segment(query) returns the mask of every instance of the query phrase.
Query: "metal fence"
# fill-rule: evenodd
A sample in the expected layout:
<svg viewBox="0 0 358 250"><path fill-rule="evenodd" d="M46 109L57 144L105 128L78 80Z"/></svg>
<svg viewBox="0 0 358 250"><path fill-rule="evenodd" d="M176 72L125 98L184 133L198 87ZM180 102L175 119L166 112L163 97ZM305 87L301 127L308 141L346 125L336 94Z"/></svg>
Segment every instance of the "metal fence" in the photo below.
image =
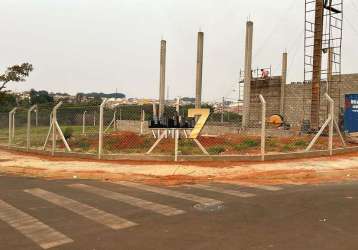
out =
<svg viewBox="0 0 358 250"><path fill-rule="evenodd" d="M29 108L17 107L7 113L0 113L0 144L20 148L42 150L52 152L75 152L96 155L100 158L106 155L152 155L154 160L157 155L173 156L176 161L181 156L196 156L200 155L219 156L260 156L263 161L267 155L325 150L331 153L335 148L350 147L354 144L346 144L335 119L333 100L327 95L325 96L330 103L329 114L320 131L309 133L304 133L298 127L285 127L285 124L276 124L271 121L267 112L267 104L262 95L259 96L260 106L256 120L250 121L250 125L246 128L241 128L241 116L237 113L217 113L212 110L205 126L198 138L191 138L191 129L151 129L148 124L153 118L153 108L149 105L126 105L111 107L105 101L99 106L80 105L76 106L59 103L55 106L34 106ZM167 107L165 112L168 117L176 114L177 108ZM183 116L187 116L187 110L183 109L178 112Z"/></svg>

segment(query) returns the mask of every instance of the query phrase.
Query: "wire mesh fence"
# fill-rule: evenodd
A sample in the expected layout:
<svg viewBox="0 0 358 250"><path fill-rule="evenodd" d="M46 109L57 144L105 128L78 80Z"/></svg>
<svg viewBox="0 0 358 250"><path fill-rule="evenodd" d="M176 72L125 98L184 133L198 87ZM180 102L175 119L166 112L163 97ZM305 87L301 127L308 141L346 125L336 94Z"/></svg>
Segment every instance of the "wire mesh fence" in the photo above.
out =
<svg viewBox="0 0 358 250"><path fill-rule="evenodd" d="M11 135L11 139L12 145L23 147L27 146L26 145L27 131L27 109L23 108L17 108L17 109L13 114L13 126Z"/></svg>
<svg viewBox="0 0 358 250"><path fill-rule="evenodd" d="M53 105L40 105L35 108L29 115L30 115L30 134L28 146L31 148L39 149L43 148L51 123L51 114L53 107Z"/></svg>
<svg viewBox="0 0 358 250"><path fill-rule="evenodd" d="M220 111L210 108L210 114L199 136L194 140L191 135L193 127L165 127L161 128L151 127L156 116L154 105L112 105L107 103L102 110L99 105L61 105L56 109L51 105L42 105L34 107L19 107L12 113L4 112L0 114L0 144L32 149L63 152L68 151L104 155L128 154L180 156L202 155L223 156L252 156L324 150L329 150L332 141L332 149L356 146L355 142L345 144L338 129L342 121L336 120L333 124L326 112L322 120L322 125L327 125L319 131L309 131L309 124L306 124L305 119L296 118L292 112L286 111L287 117L273 115L269 109L262 121L263 107L258 106L255 114L250 118L249 125L243 129L241 116L238 112ZM181 107L178 113L178 107L167 106L163 115L174 122L176 118L180 124L182 119L196 119L188 117L188 111L192 106ZM333 134L331 130L331 124L335 125Z"/></svg>
<svg viewBox="0 0 358 250"><path fill-rule="evenodd" d="M8 144L9 140L9 113L7 112L1 112L0 115L0 144L4 145Z"/></svg>
<svg viewBox="0 0 358 250"><path fill-rule="evenodd" d="M62 132L64 138L67 142L71 150L75 152L88 153L97 153L98 149L99 119L99 106L61 106L57 111L57 120ZM58 146L61 150L66 151L65 144L64 145L62 138L57 137L56 140L58 140Z"/></svg>

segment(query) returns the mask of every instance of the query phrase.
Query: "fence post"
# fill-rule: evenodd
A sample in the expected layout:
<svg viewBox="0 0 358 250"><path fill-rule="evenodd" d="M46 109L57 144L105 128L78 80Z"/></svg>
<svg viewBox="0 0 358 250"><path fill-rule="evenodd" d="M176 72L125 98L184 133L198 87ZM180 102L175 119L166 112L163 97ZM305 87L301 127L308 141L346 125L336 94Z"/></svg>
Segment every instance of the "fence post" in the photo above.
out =
<svg viewBox="0 0 358 250"><path fill-rule="evenodd" d="M12 141L14 141L15 137L15 116L16 112L15 111L12 115Z"/></svg>
<svg viewBox="0 0 358 250"><path fill-rule="evenodd" d="M261 160L263 161L265 160L265 156L266 134L266 102L263 96L260 94L259 96L261 104L262 104L262 115L261 124L262 122L261 131Z"/></svg>
<svg viewBox="0 0 358 250"><path fill-rule="evenodd" d="M325 97L326 97L330 105L330 113L331 119L329 125L329 141L328 146L329 152L332 157L333 153L333 142L334 124L334 100L326 93L325 92Z"/></svg>
<svg viewBox="0 0 358 250"><path fill-rule="evenodd" d="M31 126L31 114L33 110L37 109L37 105L33 105L32 108L31 106L27 113L27 148L26 146L27 151L29 151L31 144L30 140L31 140L30 136Z"/></svg>
<svg viewBox="0 0 358 250"><path fill-rule="evenodd" d="M85 111L83 112L82 123L82 134L85 135L86 120L86 115L87 111Z"/></svg>
<svg viewBox="0 0 358 250"><path fill-rule="evenodd" d="M100 107L99 124L99 135L98 152L98 159L101 159L103 148L103 124L104 106L108 100L104 99L101 104Z"/></svg>
<svg viewBox="0 0 358 250"><path fill-rule="evenodd" d="M38 111L39 113L37 106L35 110L34 109L35 113L35 122L37 128L38 126Z"/></svg>
<svg viewBox="0 0 358 250"><path fill-rule="evenodd" d="M179 131L180 130L176 129L173 131L175 138L175 151L174 155L175 153L174 161L177 162L178 160L178 155L179 141L178 143L179 139Z"/></svg>
<svg viewBox="0 0 358 250"><path fill-rule="evenodd" d="M16 113L17 107L13 108L9 113L9 140L8 144L9 142L9 147L10 147L12 143L13 137L14 122L13 121L15 111Z"/></svg>
<svg viewBox="0 0 358 250"><path fill-rule="evenodd" d="M180 116L180 97L178 97L176 103L176 111L178 116Z"/></svg>
<svg viewBox="0 0 358 250"><path fill-rule="evenodd" d="M93 126L96 127L96 110L93 115Z"/></svg>
<svg viewBox="0 0 358 250"><path fill-rule="evenodd" d="M222 100L221 111L221 123L224 123L224 111L225 99L223 96Z"/></svg>
<svg viewBox="0 0 358 250"><path fill-rule="evenodd" d="M142 136L144 132L144 128L145 116L145 110L143 109L141 113L141 120L140 129L140 133Z"/></svg>
<svg viewBox="0 0 358 250"><path fill-rule="evenodd" d="M117 131L117 121L116 123L117 119L117 114L116 116L117 112L118 111L114 111L113 118L113 127L114 131Z"/></svg>
<svg viewBox="0 0 358 250"><path fill-rule="evenodd" d="M52 115L52 120L51 118L52 124L52 152L51 150L52 156L54 156L56 147L56 139L57 135L56 130L57 114L57 109L62 105L62 101L61 101L53 108Z"/></svg>

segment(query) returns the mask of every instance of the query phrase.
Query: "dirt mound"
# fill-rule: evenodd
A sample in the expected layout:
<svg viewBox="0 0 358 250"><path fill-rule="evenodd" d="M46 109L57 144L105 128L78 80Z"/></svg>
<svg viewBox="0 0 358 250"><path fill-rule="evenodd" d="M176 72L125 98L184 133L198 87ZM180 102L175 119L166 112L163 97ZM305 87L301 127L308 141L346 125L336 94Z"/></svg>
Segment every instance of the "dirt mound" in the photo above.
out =
<svg viewBox="0 0 358 250"><path fill-rule="evenodd" d="M133 132L123 131L119 131L117 132L113 132L109 134L104 136L104 140L108 143L110 143L113 148L122 149L133 148L138 147L144 144L144 138L140 136Z"/></svg>
<svg viewBox="0 0 358 250"><path fill-rule="evenodd" d="M207 147L209 147L223 145L226 143L226 139L224 137L208 136L200 136L198 139L201 144Z"/></svg>

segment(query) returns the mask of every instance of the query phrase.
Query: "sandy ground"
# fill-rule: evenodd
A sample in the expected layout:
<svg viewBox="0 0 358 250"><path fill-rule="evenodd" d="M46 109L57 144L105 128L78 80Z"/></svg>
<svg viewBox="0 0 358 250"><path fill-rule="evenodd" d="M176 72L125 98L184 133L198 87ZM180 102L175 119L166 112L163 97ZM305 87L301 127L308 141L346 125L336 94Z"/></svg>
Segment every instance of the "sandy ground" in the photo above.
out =
<svg viewBox="0 0 358 250"><path fill-rule="evenodd" d="M112 162L89 161L60 158L52 158L0 150L0 173L42 177L47 178L78 178L89 179L120 180L143 181L153 183L173 185L186 183L219 181L226 182L238 182L242 181L265 184L298 184L347 181L358 180L358 154L352 154L331 158L319 158L303 160L287 161L281 161L261 163L239 163L231 162L199 163L187 163L183 164L165 163L158 163Z"/></svg>

